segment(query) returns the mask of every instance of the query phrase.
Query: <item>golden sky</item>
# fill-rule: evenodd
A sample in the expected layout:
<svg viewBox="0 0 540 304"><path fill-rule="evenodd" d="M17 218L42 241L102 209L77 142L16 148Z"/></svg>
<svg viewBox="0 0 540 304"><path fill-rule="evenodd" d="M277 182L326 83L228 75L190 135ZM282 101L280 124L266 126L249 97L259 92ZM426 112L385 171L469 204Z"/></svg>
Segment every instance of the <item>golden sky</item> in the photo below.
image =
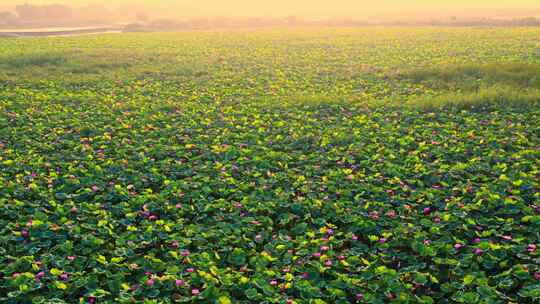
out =
<svg viewBox="0 0 540 304"><path fill-rule="evenodd" d="M94 3L103 4L109 8L127 7L145 9L152 13L181 17L209 16L244 17L248 16L277 17L292 15L310 17L347 17L370 18L421 18L447 16L454 15L472 17L486 17L510 15L516 16L540 14L540 0L25 0L0 0L3 6L26 3L35 4L61 3L74 6Z"/></svg>

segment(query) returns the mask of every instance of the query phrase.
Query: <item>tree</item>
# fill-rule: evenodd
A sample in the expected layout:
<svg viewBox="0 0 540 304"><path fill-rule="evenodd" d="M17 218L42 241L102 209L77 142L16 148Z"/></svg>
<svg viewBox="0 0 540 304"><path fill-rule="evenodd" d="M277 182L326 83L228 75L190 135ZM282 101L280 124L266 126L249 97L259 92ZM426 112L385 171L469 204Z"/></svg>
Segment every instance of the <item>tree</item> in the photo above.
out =
<svg viewBox="0 0 540 304"><path fill-rule="evenodd" d="M1 12L0 13L0 25L10 25L16 23L17 19L17 16L11 12L7 11L3 11Z"/></svg>
<svg viewBox="0 0 540 304"><path fill-rule="evenodd" d="M292 26L297 25L299 20L298 19L296 16L288 16L286 19L287 24L290 26Z"/></svg>
<svg viewBox="0 0 540 304"><path fill-rule="evenodd" d="M149 17L147 13L139 11L139 12L136 13L136 21L144 23L149 21Z"/></svg>

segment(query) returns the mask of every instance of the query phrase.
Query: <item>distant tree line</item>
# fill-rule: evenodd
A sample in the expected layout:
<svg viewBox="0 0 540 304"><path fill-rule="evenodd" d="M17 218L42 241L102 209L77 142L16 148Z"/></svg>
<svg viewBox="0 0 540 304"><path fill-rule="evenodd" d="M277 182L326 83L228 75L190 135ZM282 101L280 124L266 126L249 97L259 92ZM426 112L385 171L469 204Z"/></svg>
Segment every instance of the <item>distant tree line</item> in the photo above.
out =
<svg viewBox="0 0 540 304"><path fill-rule="evenodd" d="M333 27L344 26L349 27L375 25L410 26L511 26L540 26L540 18L527 18L507 20L489 19L467 20L460 20L453 18L447 21L442 21L392 22L387 22L375 23L362 20L348 19L331 19L314 21L312 20L304 20L297 18L288 17L279 19L257 18L234 19L228 18L203 18L187 20L159 19L153 20L147 19L129 24L125 27L125 31L168 31L198 29L227 28L245 28L289 26L314 26Z"/></svg>
<svg viewBox="0 0 540 304"><path fill-rule="evenodd" d="M339 19L319 21L315 21L301 20L295 17L277 18L231 18L217 17L215 18L197 18L186 20L162 19L148 20L144 21L138 20L137 22L129 24L125 26L125 31L137 32L140 31L169 31L197 29L232 28L252 28L269 27L292 26L357 26L370 25L364 21Z"/></svg>

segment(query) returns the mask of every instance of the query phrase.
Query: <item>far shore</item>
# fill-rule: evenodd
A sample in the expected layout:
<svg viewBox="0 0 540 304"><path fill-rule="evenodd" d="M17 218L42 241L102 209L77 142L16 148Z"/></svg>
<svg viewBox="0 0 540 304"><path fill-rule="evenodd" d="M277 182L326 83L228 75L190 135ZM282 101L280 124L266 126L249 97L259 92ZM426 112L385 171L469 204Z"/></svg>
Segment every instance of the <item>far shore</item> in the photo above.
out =
<svg viewBox="0 0 540 304"><path fill-rule="evenodd" d="M59 28L46 28L24 29L0 29L0 37L35 37L58 36L81 35L87 34L108 33L121 33L124 28L118 27L87 27L71 28L61 27Z"/></svg>

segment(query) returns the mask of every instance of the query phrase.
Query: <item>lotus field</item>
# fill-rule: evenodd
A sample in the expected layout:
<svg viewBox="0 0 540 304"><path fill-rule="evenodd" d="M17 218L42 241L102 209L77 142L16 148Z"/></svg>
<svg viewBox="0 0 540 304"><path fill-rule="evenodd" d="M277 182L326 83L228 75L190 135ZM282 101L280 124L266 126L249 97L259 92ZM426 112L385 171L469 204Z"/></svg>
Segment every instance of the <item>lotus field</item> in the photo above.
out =
<svg viewBox="0 0 540 304"><path fill-rule="evenodd" d="M540 28L507 28L368 27L356 28L244 30L0 39L0 303L310 303L540 303L540 57Z"/></svg>

